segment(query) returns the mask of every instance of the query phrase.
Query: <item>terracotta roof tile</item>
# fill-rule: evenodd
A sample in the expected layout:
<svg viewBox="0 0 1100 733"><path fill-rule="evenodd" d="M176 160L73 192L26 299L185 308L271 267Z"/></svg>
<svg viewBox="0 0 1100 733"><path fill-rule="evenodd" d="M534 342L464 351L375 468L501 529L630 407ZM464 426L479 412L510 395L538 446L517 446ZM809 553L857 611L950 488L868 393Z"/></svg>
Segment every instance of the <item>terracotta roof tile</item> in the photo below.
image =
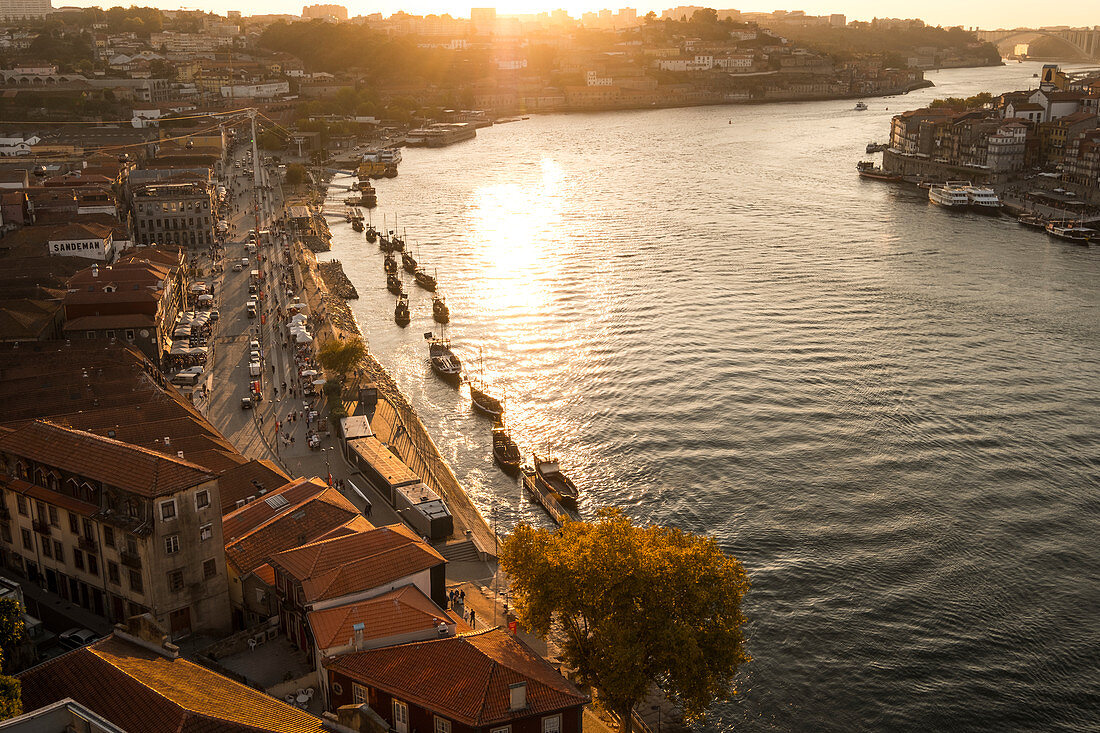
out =
<svg viewBox="0 0 1100 733"><path fill-rule="evenodd" d="M309 544L273 555L271 562L301 582L307 603L340 597L356 591L378 587L447 562L440 554L404 526L395 524Z"/></svg>
<svg viewBox="0 0 1100 733"><path fill-rule="evenodd" d="M452 619L414 585L409 585L368 600L311 612L307 616L318 648L322 650L339 645L347 644L354 636L353 626L358 623L364 623L363 641L368 641L421 631L434 632L440 623L453 623Z"/></svg>
<svg viewBox="0 0 1100 733"><path fill-rule="evenodd" d="M100 330L105 329L145 328L150 329L155 328L156 324L153 318L147 314L133 313L126 314L78 317L67 321L64 325L64 331Z"/></svg>
<svg viewBox="0 0 1100 733"><path fill-rule="evenodd" d="M520 641L498 628L442 639L350 653L325 662L327 667L362 683L385 691L468 726L483 726L507 722L519 717L542 715L584 704L589 700L578 689ZM527 708L517 714L509 710L509 684L527 682Z"/></svg>
<svg viewBox="0 0 1100 733"><path fill-rule="evenodd" d="M246 574L267 563L268 559L277 553L313 541L319 536L353 517L359 512L333 488L322 488L320 493L298 502L282 505L279 514L268 519L261 524L227 540L225 551L227 560L232 563L240 574ZM242 512L256 505L268 506L272 494L267 494L263 498L237 511ZM238 530L238 523L231 522L228 526L223 522L223 533ZM278 498L286 495L274 494Z"/></svg>
<svg viewBox="0 0 1100 733"><path fill-rule="evenodd" d="M213 479L213 475L204 468L184 460L85 432L61 426L45 420L36 420L18 427L0 429L0 449L53 467L63 467L77 474L146 496L155 497L171 494Z"/></svg>
<svg viewBox="0 0 1100 733"><path fill-rule="evenodd" d="M261 488L265 488L269 491L282 486L291 480L289 476L268 459L248 461L235 468L227 470L219 475L219 485L223 515L235 510L237 500L246 500L250 496L256 496Z"/></svg>
<svg viewBox="0 0 1100 733"><path fill-rule="evenodd" d="M20 673L24 709L32 711L68 696L126 730L147 733L178 733L182 731L225 733L268 731L275 733L321 733L322 721L267 695L238 683L184 659L170 659L113 636Z"/></svg>

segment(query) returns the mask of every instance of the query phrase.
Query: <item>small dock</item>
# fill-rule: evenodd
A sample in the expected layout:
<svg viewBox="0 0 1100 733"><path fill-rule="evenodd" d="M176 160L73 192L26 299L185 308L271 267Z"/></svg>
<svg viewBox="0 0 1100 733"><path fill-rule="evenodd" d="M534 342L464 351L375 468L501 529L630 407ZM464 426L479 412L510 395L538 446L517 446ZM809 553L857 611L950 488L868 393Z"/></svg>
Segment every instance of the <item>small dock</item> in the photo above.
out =
<svg viewBox="0 0 1100 733"><path fill-rule="evenodd" d="M532 473L523 472L523 484L526 490L536 502L542 506L557 525L561 526L566 522L574 518L553 496L537 485L532 468Z"/></svg>

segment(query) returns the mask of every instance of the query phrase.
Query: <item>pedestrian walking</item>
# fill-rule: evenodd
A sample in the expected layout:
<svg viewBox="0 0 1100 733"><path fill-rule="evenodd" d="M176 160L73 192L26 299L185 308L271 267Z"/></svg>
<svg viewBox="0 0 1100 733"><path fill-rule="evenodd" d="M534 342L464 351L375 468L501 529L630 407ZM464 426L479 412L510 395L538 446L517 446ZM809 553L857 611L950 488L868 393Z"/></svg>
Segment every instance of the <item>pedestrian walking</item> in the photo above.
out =
<svg viewBox="0 0 1100 733"><path fill-rule="evenodd" d="M471 628L476 629L476 622L475 613L474 609L470 609L469 614L469 621Z"/></svg>

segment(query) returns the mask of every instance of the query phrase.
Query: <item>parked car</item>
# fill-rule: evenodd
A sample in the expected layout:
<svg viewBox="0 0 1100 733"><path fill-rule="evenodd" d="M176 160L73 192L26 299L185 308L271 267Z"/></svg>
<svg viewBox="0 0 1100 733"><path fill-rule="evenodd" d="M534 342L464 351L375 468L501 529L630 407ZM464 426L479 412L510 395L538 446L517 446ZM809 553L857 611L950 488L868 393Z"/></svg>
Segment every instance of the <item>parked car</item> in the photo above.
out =
<svg viewBox="0 0 1100 733"><path fill-rule="evenodd" d="M239 272L243 271L244 264L238 262L233 266L232 270L235 272Z"/></svg>
<svg viewBox="0 0 1100 733"><path fill-rule="evenodd" d="M195 366L184 369L172 376L170 380L172 384L188 386L192 386L196 384L201 376L203 369L201 366Z"/></svg>
<svg viewBox="0 0 1100 733"><path fill-rule="evenodd" d="M249 349L255 351L259 351L260 347L259 341L255 339L251 339L249 343Z"/></svg>
<svg viewBox="0 0 1100 733"><path fill-rule="evenodd" d="M252 409L253 405L252 398L250 397L242 397L241 400L241 409Z"/></svg>
<svg viewBox="0 0 1100 733"><path fill-rule="evenodd" d="M90 629L78 627L74 627L58 635L58 641L59 645L68 650L73 650L86 645L98 639L100 636Z"/></svg>
<svg viewBox="0 0 1100 733"><path fill-rule="evenodd" d="M249 264L249 259L248 257L245 257L241 258L240 263L243 266L248 266Z"/></svg>
<svg viewBox="0 0 1100 733"><path fill-rule="evenodd" d="M220 317L220 311L216 309L211 309L209 317L210 321L218 321Z"/></svg>

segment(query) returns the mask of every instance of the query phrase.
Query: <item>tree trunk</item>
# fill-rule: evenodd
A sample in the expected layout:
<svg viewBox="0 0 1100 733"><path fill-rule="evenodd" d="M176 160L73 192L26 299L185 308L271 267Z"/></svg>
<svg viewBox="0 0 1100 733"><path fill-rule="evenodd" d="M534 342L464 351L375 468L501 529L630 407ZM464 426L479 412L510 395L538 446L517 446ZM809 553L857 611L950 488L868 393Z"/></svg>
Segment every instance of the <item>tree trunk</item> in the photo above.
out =
<svg viewBox="0 0 1100 733"><path fill-rule="evenodd" d="M632 714L633 706L629 706L624 710L615 710L620 719L620 733L632 733L633 727L633 718Z"/></svg>

